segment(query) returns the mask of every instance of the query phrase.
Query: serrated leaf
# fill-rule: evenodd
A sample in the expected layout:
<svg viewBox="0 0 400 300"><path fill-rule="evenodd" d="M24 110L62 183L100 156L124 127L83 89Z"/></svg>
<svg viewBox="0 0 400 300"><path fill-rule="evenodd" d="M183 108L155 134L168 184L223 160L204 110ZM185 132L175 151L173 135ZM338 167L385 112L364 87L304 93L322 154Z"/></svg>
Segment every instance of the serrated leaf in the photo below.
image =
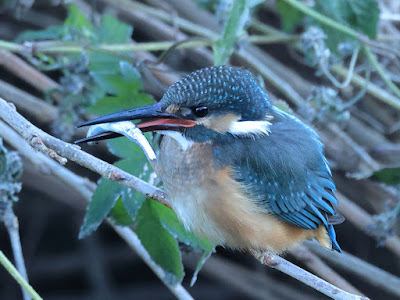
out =
<svg viewBox="0 0 400 300"><path fill-rule="evenodd" d="M108 179L102 178L98 183L97 187L88 206L86 214L82 225L79 234L79 240L85 237L97 229L110 212L121 193L121 185L114 181Z"/></svg>
<svg viewBox="0 0 400 300"><path fill-rule="evenodd" d="M376 0L332 0L328 1L322 0L318 0L315 4L314 9L320 13L340 23L348 26L368 36L373 39L376 37L376 30L380 11ZM359 43L355 39L348 36L339 31L334 28L327 26L316 21L312 21L310 25L316 25L322 28L327 36L326 44L332 51L337 52L337 46L341 43L349 42L354 43Z"/></svg>
<svg viewBox="0 0 400 300"><path fill-rule="evenodd" d="M391 185L395 185L400 184L400 167L396 167L398 168L386 168L373 173L372 178L380 182L385 183Z"/></svg>
<svg viewBox="0 0 400 300"><path fill-rule="evenodd" d="M287 32L292 32L296 25L298 25L303 20L304 16L304 14L292 6L281 0L277 0L277 7L280 14L281 15L282 29Z"/></svg>
<svg viewBox="0 0 400 300"><path fill-rule="evenodd" d="M124 226L129 226L133 224L134 223L132 218L131 217L128 213L122 201L122 196L120 196L116 202L110 213L110 217L112 217L119 225Z"/></svg>
<svg viewBox="0 0 400 300"><path fill-rule="evenodd" d="M164 279L170 284L176 284L182 281L184 275L183 268L181 261L181 256L178 244L174 237L166 230L160 222L159 216L153 205L155 201L147 199L141 208L137 216L138 224L135 231L140 239L143 245L149 253L152 258L158 265L162 267L166 274Z"/></svg>
<svg viewBox="0 0 400 300"><path fill-rule="evenodd" d="M109 15L104 15L102 18L98 35L99 35L99 40L101 43L114 44L122 43L126 43L131 36L133 31L132 27L116 19Z"/></svg>
<svg viewBox="0 0 400 300"><path fill-rule="evenodd" d="M228 63L230 57L234 50L234 46L237 40L241 35L244 29L246 23L249 19L250 9L263 1L259 0L234 0L232 8L230 12L226 23L224 27L223 32L221 36L216 42L213 46L214 56L214 65L224 65Z"/></svg>

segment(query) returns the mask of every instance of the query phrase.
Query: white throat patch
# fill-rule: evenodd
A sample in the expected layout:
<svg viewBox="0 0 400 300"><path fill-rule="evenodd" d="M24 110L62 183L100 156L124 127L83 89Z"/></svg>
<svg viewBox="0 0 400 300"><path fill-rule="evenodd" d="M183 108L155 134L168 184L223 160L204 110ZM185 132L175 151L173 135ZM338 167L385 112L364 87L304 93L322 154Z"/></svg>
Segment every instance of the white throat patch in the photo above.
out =
<svg viewBox="0 0 400 300"><path fill-rule="evenodd" d="M183 151L185 151L193 145L194 143L193 141L189 140L182 135L182 133L175 131L158 131L159 134L167 135L177 141Z"/></svg>
<svg viewBox="0 0 400 300"><path fill-rule="evenodd" d="M238 121L232 122L231 126L229 127L228 132L235 136L250 137L255 137L260 136L269 135L270 131L269 127L273 124L268 121L264 120L262 121Z"/></svg>

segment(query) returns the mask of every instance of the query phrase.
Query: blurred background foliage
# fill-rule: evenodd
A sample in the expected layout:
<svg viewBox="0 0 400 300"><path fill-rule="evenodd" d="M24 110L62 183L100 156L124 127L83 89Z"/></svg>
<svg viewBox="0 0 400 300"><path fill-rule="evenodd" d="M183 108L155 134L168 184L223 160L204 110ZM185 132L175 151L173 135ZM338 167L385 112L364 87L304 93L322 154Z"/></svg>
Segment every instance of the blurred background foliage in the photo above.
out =
<svg viewBox="0 0 400 300"><path fill-rule="evenodd" d="M309 1L287 0L252 1L184 0L147 1L111 0L72 1L8 0L0 5L0 97L12 102L23 115L49 133L66 141L72 141L85 135L75 125L92 117L150 104L160 99L166 88L186 73L209 65L231 64L251 69L276 105L304 119L319 131L338 187L339 210L347 219L345 224L337 227L339 241L345 251L399 277L400 153L400 24L400 3L394 0L355 0ZM171 210L137 192L108 179L101 178L71 162L67 168L98 183L85 213L86 202L40 167L24 159L24 173L21 179L22 166L11 168L18 160L16 154L0 147L0 208L16 202L15 193L22 189L15 209L19 218L22 244L31 285L46 299L113 299L131 297L172 298L163 286L106 225L99 226L108 215L118 224L132 226L154 261L164 269L166 283L182 283L195 298L233 299L246 297L268 299L319 299L323 296L284 275L261 267L249 256L219 248L204 266L196 286L189 288L192 273L194 279L213 249L212 245L186 231ZM162 187L139 147L123 138L102 142L99 148L84 146L85 150L152 184ZM400 294L366 276L328 260L353 292L362 293L372 298L396 299ZM287 255L298 264L322 277L321 269L313 267L315 246L307 244L307 255L295 249ZM21 293L9 274L0 269L0 299L18 299ZM12 257L7 235L0 230L0 250ZM159 136L146 134L157 152Z"/></svg>

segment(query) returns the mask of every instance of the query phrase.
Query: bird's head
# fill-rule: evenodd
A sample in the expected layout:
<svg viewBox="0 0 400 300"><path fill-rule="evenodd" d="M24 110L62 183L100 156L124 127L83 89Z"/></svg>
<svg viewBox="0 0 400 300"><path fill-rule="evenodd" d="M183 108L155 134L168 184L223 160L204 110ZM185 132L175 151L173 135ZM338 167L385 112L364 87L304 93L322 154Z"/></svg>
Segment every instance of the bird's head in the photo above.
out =
<svg viewBox="0 0 400 300"><path fill-rule="evenodd" d="M128 110L108 115L80 124L82 126L121 121L139 119L143 121L136 125L143 131L157 131L163 134L170 135L178 140L189 142L205 142L217 139L221 140L239 137L253 137L267 135L269 130L268 113L271 107L268 97L259 86L249 71L234 67L210 67L193 72L171 86L160 101L153 105Z"/></svg>

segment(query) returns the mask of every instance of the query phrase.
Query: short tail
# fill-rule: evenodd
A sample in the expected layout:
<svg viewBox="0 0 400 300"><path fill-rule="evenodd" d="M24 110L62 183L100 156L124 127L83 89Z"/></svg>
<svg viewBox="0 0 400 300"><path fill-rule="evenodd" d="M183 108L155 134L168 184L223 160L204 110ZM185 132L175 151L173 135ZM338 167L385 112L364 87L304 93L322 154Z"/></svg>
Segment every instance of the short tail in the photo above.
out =
<svg viewBox="0 0 400 300"><path fill-rule="evenodd" d="M331 239L332 244L332 248L337 251L339 252L343 252L342 251L336 239L336 234L333 225L328 225L327 229L329 238Z"/></svg>

